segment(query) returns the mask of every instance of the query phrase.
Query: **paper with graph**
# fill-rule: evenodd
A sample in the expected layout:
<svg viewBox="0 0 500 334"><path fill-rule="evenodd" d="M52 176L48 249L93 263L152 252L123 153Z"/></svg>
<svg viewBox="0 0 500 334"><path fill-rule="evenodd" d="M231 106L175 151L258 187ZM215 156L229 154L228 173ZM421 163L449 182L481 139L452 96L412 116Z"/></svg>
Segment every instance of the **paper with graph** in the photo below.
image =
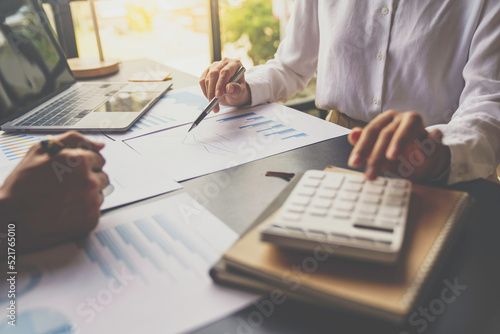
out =
<svg viewBox="0 0 500 334"><path fill-rule="evenodd" d="M122 142L114 141L103 135L86 135L86 137L92 140L104 142L107 146L100 152L106 160L106 164L103 169L108 175L110 179L110 185L105 190L105 198L100 210L109 209L155 196L182 188L182 186L176 182L153 160L143 157ZM45 135L8 134L0 131L0 185L3 182L25 155L31 146L41 140L46 139ZM63 181L66 173L70 173L71 168L66 172L59 170L53 173L59 173Z"/></svg>
<svg viewBox="0 0 500 334"><path fill-rule="evenodd" d="M277 104L270 104L262 106L239 110L206 119L196 128L188 133L190 124L124 141L142 155L156 159L161 162L168 174L178 181L181 181L252 161L347 134L349 130L296 110Z"/></svg>
<svg viewBox="0 0 500 334"><path fill-rule="evenodd" d="M0 333L158 333L176 333L188 331L232 313L254 301L257 296L215 285L209 276L209 270L238 238L237 234L185 193L156 202L102 216L99 226L89 237L31 255L20 257L16 283L17 327L7 325L8 318L0 319ZM0 307L5 310L9 302L7 296L7 282L4 278L0 284Z"/></svg>

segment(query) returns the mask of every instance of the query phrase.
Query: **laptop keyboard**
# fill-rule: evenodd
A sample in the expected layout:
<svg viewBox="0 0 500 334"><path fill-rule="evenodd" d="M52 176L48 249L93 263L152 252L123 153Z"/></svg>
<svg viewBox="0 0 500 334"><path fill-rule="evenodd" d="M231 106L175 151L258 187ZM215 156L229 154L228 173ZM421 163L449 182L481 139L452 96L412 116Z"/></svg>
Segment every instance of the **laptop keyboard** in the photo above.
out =
<svg viewBox="0 0 500 334"><path fill-rule="evenodd" d="M119 84L105 84L103 85L85 85L79 86L68 93L62 96L52 103L40 109L35 113L18 124L16 126L71 126L76 124L84 117L109 99L113 95L125 85Z"/></svg>

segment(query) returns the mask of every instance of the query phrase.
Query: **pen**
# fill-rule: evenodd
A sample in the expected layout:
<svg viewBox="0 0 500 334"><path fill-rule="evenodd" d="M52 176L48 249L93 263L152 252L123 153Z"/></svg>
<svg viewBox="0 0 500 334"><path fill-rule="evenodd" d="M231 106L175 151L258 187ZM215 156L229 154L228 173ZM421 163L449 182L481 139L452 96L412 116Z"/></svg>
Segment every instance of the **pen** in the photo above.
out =
<svg viewBox="0 0 500 334"><path fill-rule="evenodd" d="M49 154L51 156L53 156L59 153L65 146L63 143L56 139L54 139L49 135L46 140L42 140L40 143L42 148L42 151Z"/></svg>
<svg viewBox="0 0 500 334"><path fill-rule="evenodd" d="M214 97L207 106L193 123L191 127L188 131L189 132L194 128L200 124L200 123L213 109L221 100L226 94L225 92L221 97L217 98L218 97ZM237 82L242 76L245 72L246 70L242 65L231 78L229 81L229 83Z"/></svg>

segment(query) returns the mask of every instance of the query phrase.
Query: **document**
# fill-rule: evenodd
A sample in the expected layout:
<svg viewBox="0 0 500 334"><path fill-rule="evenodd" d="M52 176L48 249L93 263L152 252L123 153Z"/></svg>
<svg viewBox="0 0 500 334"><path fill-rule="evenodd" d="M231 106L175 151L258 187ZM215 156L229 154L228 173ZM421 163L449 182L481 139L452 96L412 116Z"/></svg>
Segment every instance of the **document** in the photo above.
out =
<svg viewBox="0 0 500 334"><path fill-rule="evenodd" d="M169 175L179 182L185 180L277 154L347 134L350 130L293 109L277 104L269 104L257 107L241 109L204 120L200 125L188 133L190 124L124 141L145 157L150 157L161 163Z"/></svg>
<svg viewBox="0 0 500 334"><path fill-rule="evenodd" d="M151 133L167 129L194 122L194 121L209 103L207 99L203 94L200 87L197 85L180 89L176 89L169 91L155 103L151 109L146 113L134 124L130 130L124 133L108 133L108 137L121 141ZM236 108L221 106L221 113L230 112ZM211 113L207 118L216 116L217 114Z"/></svg>
<svg viewBox="0 0 500 334"><path fill-rule="evenodd" d="M106 143L105 148L100 152L106 160L103 170L108 173L110 184L104 191L105 197L100 210L105 210L155 196L182 188L182 186L171 178L162 167L153 160L140 155L122 142L116 142L103 135L86 135L87 138ZM24 135L0 133L0 139L14 144L8 144L0 156L0 184L3 182L23 157L32 145L47 137L43 135ZM53 173L59 173L62 179L67 171L63 169L59 169Z"/></svg>
<svg viewBox="0 0 500 334"><path fill-rule="evenodd" d="M89 237L34 254L20 257L14 277L16 289L16 328L8 324L9 318L4 316L0 321L0 333L94 333L177 333L192 330L239 310L257 299L256 295L215 285L208 274L210 268L237 239L237 234L186 194L180 194L160 201L114 213L110 213L101 218L98 228ZM7 294L9 283L4 279L0 283L0 308L5 311L9 305Z"/></svg>

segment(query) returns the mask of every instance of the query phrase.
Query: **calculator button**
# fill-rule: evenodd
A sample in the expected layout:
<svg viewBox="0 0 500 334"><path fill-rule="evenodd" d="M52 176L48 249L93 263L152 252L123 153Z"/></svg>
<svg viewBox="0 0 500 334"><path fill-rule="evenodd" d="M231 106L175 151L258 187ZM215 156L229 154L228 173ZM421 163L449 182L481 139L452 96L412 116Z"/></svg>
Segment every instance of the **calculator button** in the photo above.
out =
<svg viewBox="0 0 500 334"><path fill-rule="evenodd" d="M365 183L366 179L363 175L349 175L347 181L347 182L352 183L362 184Z"/></svg>
<svg viewBox="0 0 500 334"><path fill-rule="evenodd" d="M374 242L374 240L369 238L363 237L358 237L360 236L354 238L354 240L358 243L364 246L373 246Z"/></svg>
<svg viewBox="0 0 500 334"><path fill-rule="evenodd" d="M302 196L307 196L311 197L315 194L316 190L313 188L301 188L303 189L299 189L298 194Z"/></svg>
<svg viewBox="0 0 500 334"><path fill-rule="evenodd" d="M321 183L321 181L316 179L306 179L303 184L303 186L307 187L318 188Z"/></svg>
<svg viewBox="0 0 500 334"><path fill-rule="evenodd" d="M350 237L346 235L342 234L335 233L331 233L328 238L335 242L341 242L346 243L350 242Z"/></svg>
<svg viewBox="0 0 500 334"><path fill-rule="evenodd" d="M349 202L338 202L336 205L336 209L343 211L347 211L350 212L354 210L354 204L353 204Z"/></svg>
<svg viewBox="0 0 500 334"><path fill-rule="evenodd" d="M355 220L355 224L368 225L375 225L375 219L366 217L357 217Z"/></svg>
<svg viewBox="0 0 500 334"><path fill-rule="evenodd" d="M398 188L389 188L388 187L387 192L390 196L394 196L405 197L407 194L407 190L402 189Z"/></svg>
<svg viewBox="0 0 500 334"><path fill-rule="evenodd" d="M384 208L383 208L381 212L384 217L400 217L402 214L402 210L399 208L393 207L395 208L386 207Z"/></svg>
<svg viewBox="0 0 500 334"><path fill-rule="evenodd" d="M384 202L385 205L398 207L402 207L404 206L406 202L405 200L400 198L388 197Z"/></svg>
<svg viewBox="0 0 500 334"><path fill-rule="evenodd" d="M352 192L359 193L362 189L363 188L362 185L354 183L349 183L351 184L347 184L343 189L347 191Z"/></svg>
<svg viewBox="0 0 500 334"><path fill-rule="evenodd" d="M301 206L293 205L287 207L287 211L293 213L297 213L301 214L305 212L305 206Z"/></svg>
<svg viewBox="0 0 500 334"><path fill-rule="evenodd" d="M381 232L393 233L394 231L395 230L391 227L385 226L365 225L361 224L355 224L354 227L359 229L376 231Z"/></svg>
<svg viewBox="0 0 500 334"><path fill-rule="evenodd" d="M393 188L406 189L409 187L409 183L407 181L394 179L390 181L390 186L395 187Z"/></svg>
<svg viewBox="0 0 500 334"><path fill-rule="evenodd" d="M348 212L344 211L336 211L333 215L333 216L335 219L344 220L349 220L351 216L352 215Z"/></svg>
<svg viewBox="0 0 500 334"><path fill-rule="evenodd" d="M384 218L380 220L379 223L380 226L384 226L391 227L391 228L399 225L400 224L400 220L398 219Z"/></svg>
<svg viewBox="0 0 500 334"><path fill-rule="evenodd" d="M322 231L312 230L308 230L307 233L310 236L316 239L326 240L327 239L327 235L326 233Z"/></svg>
<svg viewBox="0 0 500 334"><path fill-rule="evenodd" d="M380 177L375 180L367 182L369 184L370 184L378 186L385 186L387 184L387 180L383 178L380 178Z"/></svg>
<svg viewBox="0 0 500 334"><path fill-rule="evenodd" d="M343 182L345 176L336 174L330 174L332 175L327 175L322 184L325 189L329 189L338 190L341 186Z"/></svg>
<svg viewBox="0 0 500 334"><path fill-rule="evenodd" d="M310 203L310 199L306 197L302 197L296 196L298 197L294 197L291 202L292 204L306 206Z"/></svg>
<svg viewBox="0 0 500 334"><path fill-rule="evenodd" d="M305 235L304 231L300 228L287 226L287 232L290 234L298 236L305 236Z"/></svg>
<svg viewBox="0 0 500 334"><path fill-rule="evenodd" d="M312 205L314 207L327 209L331 207L332 203L330 200L317 198L313 200Z"/></svg>
<svg viewBox="0 0 500 334"><path fill-rule="evenodd" d="M315 179L323 180L325 177L325 172L319 171L308 171L306 175L307 175L308 178Z"/></svg>
<svg viewBox="0 0 500 334"><path fill-rule="evenodd" d="M360 211L360 213L372 215L376 214L378 211L378 206L369 204L361 206Z"/></svg>
<svg viewBox="0 0 500 334"><path fill-rule="evenodd" d="M366 193L374 195L382 195L384 192L384 187L373 185L367 185L365 188Z"/></svg>
<svg viewBox="0 0 500 334"><path fill-rule="evenodd" d="M312 208L309 210L309 214L315 216L321 217L325 217L327 215L328 211L325 209L316 208Z"/></svg>
<svg viewBox="0 0 500 334"><path fill-rule="evenodd" d="M340 197L341 200L346 201L354 202L358 200L358 195L351 193L342 193Z"/></svg>
<svg viewBox="0 0 500 334"><path fill-rule="evenodd" d="M373 204L380 204L381 202L381 198L380 196L370 195L365 195L362 200L364 201L362 202Z"/></svg>
<svg viewBox="0 0 500 334"><path fill-rule="evenodd" d="M301 219L302 215L297 213L286 212L283 216L283 219L287 221L299 221Z"/></svg>
<svg viewBox="0 0 500 334"><path fill-rule="evenodd" d="M337 194L336 191L332 190L322 189L320 189L317 194L318 197L322 198L331 199L335 198L336 194Z"/></svg>

